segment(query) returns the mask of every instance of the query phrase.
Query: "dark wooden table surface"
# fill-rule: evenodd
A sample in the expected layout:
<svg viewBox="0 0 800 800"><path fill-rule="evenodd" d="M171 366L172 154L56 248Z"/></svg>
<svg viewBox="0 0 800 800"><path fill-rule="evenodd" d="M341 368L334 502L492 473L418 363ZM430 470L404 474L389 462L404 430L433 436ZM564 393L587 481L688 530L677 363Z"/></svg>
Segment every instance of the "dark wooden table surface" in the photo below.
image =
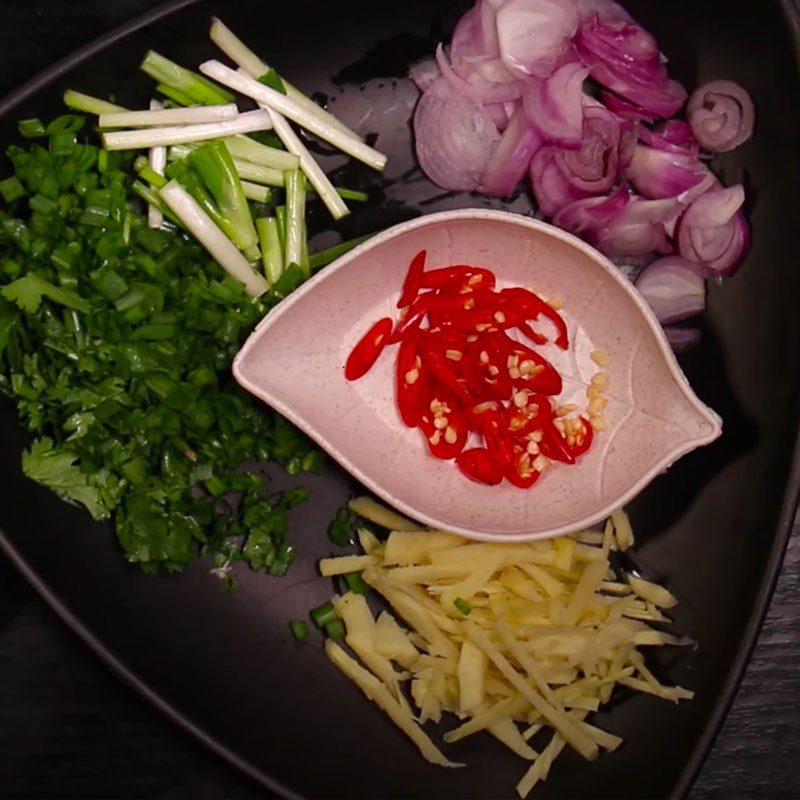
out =
<svg viewBox="0 0 800 800"><path fill-rule="evenodd" d="M223 798L263 798L269 794L176 728L125 686L70 632L1 555L0 560L0 797ZM749 669L721 734L692 794L693 798L800 798L800 525L797 521L781 578ZM61 56L130 17L156 4L153 0L0 0L0 96Z"/></svg>

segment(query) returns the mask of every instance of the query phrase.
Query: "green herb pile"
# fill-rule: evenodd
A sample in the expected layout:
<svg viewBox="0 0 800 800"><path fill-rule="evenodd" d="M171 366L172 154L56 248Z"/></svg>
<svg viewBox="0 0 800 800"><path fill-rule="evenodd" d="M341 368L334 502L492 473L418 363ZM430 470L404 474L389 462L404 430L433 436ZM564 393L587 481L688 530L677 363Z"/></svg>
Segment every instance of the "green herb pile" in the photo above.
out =
<svg viewBox="0 0 800 800"><path fill-rule="evenodd" d="M228 367L241 342L267 310L302 281L302 273L293 264L261 299L248 298L199 245L178 231L149 229L134 191L129 159L80 140L85 117L67 114L46 126L37 120L20 122L20 133L32 140L30 148L11 147L8 152L14 175L0 182L0 375L0 389L15 400L21 421L38 436L21 459L25 474L72 502L84 505L95 519L113 518L118 538L129 561L148 571L179 571L199 554L210 554L217 574L232 582L229 564L240 559L272 574L284 574L295 555L286 540L287 510L306 497L303 488L265 497L260 474L239 469L247 459L278 461L290 474L320 469L323 456L287 422L250 398L231 379Z"/></svg>

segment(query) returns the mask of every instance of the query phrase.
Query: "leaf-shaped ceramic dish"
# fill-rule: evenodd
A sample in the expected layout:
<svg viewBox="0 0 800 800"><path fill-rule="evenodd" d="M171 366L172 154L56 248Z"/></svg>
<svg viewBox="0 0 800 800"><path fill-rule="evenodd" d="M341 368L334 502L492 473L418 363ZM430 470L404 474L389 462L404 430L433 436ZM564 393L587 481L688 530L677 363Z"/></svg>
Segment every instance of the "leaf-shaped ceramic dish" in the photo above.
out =
<svg viewBox="0 0 800 800"><path fill-rule="evenodd" d="M432 526L477 539L508 540L544 538L592 525L622 505L683 454L720 436L720 418L694 395L648 306L608 259L575 237L545 223L509 213L475 209L438 213L395 226L369 240L310 280L265 317L234 360L233 372L240 384L294 422L366 486L396 508ZM387 348L371 372L356 382L345 381L342 367L353 346L377 318L397 315L395 305L410 259L421 249L427 250L427 268L460 263L492 268L501 284L534 287L542 297L562 297L571 343L566 353L549 344L540 350L561 372L565 384L559 401L586 408L586 388L598 368L589 355L597 348L608 353L606 430L598 433L590 451L574 466L552 465L531 490L520 490L507 482L490 488L467 480L452 463L431 458L419 432L404 426L396 409L394 379L395 348Z"/></svg>

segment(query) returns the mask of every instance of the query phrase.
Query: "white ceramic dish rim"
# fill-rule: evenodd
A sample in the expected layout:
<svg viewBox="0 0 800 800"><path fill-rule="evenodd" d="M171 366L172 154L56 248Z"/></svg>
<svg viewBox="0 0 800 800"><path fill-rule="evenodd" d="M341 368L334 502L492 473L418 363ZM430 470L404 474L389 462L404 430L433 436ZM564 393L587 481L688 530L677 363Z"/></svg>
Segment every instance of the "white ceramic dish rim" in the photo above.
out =
<svg viewBox="0 0 800 800"><path fill-rule="evenodd" d="M715 412L699 400L681 369L660 325L649 306L635 288L603 254L574 235L542 221L510 212L485 209L460 209L425 215L394 226L376 235L347 253L315 275L264 316L235 357L232 368L234 377L241 386L273 408L304 432L362 484L393 507L413 519L438 530L446 530L476 541L497 542L513 542L543 540L585 529L601 521L634 498L658 475L687 453L718 438L722 430L722 420ZM293 306L330 276L347 267L353 260L398 236L432 224L464 219L489 220L519 225L553 237L581 251L595 262L607 276L627 293L654 334L673 379L699 415L710 423L711 429L707 435L685 440L669 451L618 498L592 514L560 526L532 533L488 533L448 523L432 515L423 513L383 489L379 483L356 467L350 460L286 404L243 374L242 364L261 337L263 329L290 311Z"/></svg>

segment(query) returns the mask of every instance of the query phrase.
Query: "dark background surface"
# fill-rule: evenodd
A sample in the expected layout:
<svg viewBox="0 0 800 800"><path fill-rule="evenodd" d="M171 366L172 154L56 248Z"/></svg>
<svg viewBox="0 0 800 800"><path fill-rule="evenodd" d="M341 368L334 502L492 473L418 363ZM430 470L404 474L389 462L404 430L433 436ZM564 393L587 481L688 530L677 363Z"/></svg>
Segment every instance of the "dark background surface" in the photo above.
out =
<svg viewBox="0 0 800 800"><path fill-rule="evenodd" d="M172 725L120 682L52 613L6 560L0 558L0 797L113 797L184 798L263 797L268 794ZM796 525L782 577L754 658L732 712L693 793L695 797L800 797L800 559L800 530ZM70 4L59 0L0 0L0 95L90 39L155 4L154 0L74 0Z"/></svg>

